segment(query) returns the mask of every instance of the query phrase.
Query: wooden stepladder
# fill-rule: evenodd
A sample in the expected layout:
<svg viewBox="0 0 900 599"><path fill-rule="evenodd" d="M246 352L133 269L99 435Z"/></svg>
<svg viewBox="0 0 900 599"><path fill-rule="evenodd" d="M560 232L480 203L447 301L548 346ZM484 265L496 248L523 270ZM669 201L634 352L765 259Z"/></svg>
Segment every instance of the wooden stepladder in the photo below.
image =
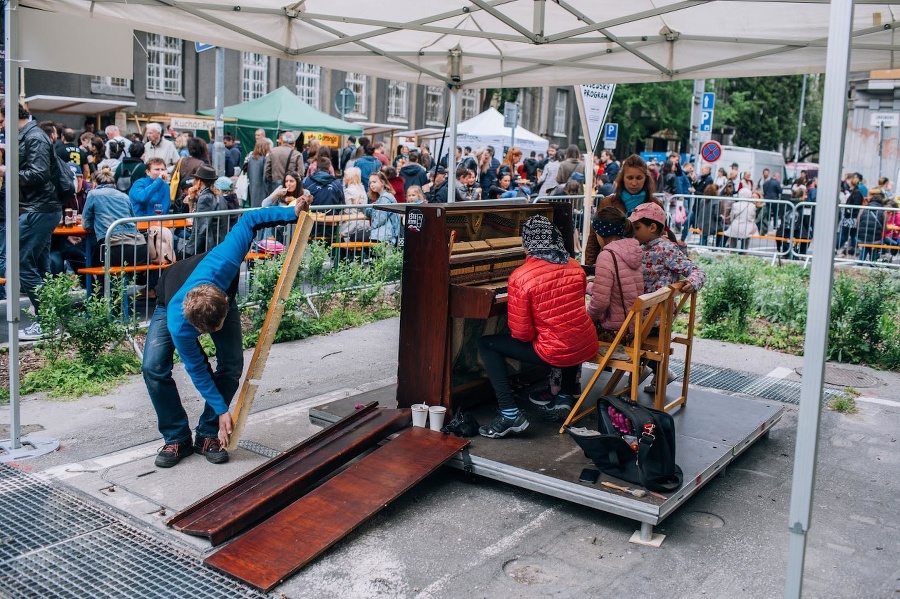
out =
<svg viewBox="0 0 900 599"><path fill-rule="evenodd" d="M282 318L286 303L302 259L314 222L308 212L302 211L300 215L278 280L247 373L240 390L233 414L233 430L227 450L231 451L236 448L258 388L259 381L264 371L269 352Z"/></svg>

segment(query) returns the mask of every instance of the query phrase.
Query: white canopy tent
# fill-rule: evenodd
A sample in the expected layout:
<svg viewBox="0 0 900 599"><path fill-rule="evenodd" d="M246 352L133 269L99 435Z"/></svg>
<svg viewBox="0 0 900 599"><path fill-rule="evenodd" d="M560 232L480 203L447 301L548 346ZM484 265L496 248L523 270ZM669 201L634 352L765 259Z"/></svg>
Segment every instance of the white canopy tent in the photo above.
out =
<svg viewBox="0 0 900 599"><path fill-rule="evenodd" d="M504 126L504 116L493 107L457 125L457 146L470 146L474 149L479 146L493 146L500 156L504 147L515 146L522 150L527 156L530 151L546 154L549 144L547 140L535 134L520 126L515 127L515 136L513 144L511 128ZM448 142L448 148L453 146Z"/></svg>
<svg viewBox="0 0 900 599"><path fill-rule="evenodd" d="M589 0L445 0L439 3L398 0L368 4L357 0L302 0L288 6L272 0L247 0L238 5L209 0L173 2L158 0L10 0L7 11L7 92L15 96L16 82L9 77L17 63L16 22L35 10L95 20L104 29L147 31L341 69L424 84L471 88L613 83L826 72L819 197L813 251L822 258L813 261L804 371L790 520L790 548L785 596L799 597L815 474L819 417L833 273L833 247L846 110L847 72L895 68L898 57L896 3L853 0L635 0L626 3ZM17 236L17 185L13 176L7 186L10 200L8 238ZM16 297L10 307L10 362L16 361ZM16 260L8 260L11 298L18 292ZM10 172L17 172L16 141L11 142L7 157ZM11 389L14 435L17 431L17 389ZM8 106L7 123L16 123L14 108ZM451 115L457 114L456 92L451 95ZM7 247L14 256L18 239ZM60 37L60 53L66 53Z"/></svg>

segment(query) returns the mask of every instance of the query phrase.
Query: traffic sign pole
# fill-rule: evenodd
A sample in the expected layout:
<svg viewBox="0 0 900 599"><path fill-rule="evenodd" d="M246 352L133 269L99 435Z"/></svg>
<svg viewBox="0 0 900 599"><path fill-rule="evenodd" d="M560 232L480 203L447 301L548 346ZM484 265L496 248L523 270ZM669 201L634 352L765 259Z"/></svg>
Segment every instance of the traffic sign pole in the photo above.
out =
<svg viewBox="0 0 900 599"><path fill-rule="evenodd" d="M689 154L694 157L698 154L700 146L703 140L703 134L701 128L701 110L703 107L705 84L705 79L695 79L694 84L691 117L690 139Z"/></svg>

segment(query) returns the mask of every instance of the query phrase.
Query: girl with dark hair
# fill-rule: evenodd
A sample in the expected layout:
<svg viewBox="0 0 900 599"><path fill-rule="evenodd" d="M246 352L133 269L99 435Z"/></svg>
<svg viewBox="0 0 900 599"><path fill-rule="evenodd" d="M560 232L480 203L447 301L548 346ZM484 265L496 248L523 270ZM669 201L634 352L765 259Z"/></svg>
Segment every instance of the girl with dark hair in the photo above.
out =
<svg viewBox="0 0 900 599"><path fill-rule="evenodd" d="M628 216L639 205L643 203L658 203L653 196L655 189L646 163L638 154L632 154L623 161L615 182L615 190L613 194L602 199L598 206L598 210L611 206L618 208ZM586 264L594 263L600 248L594 236L589 236L585 244L585 254Z"/></svg>

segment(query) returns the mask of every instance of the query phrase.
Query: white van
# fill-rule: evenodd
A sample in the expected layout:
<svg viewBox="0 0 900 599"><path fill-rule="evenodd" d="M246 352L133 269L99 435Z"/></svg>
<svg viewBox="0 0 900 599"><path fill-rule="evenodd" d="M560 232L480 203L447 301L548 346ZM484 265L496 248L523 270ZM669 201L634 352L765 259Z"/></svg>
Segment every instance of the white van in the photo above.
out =
<svg viewBox="0 0 900 599"><path fill-rule="evenodd" d="M785 178L785 160L781 153L750 148L722 145L722 154L718 161L711 164L713 177L719 167L725 169L726 174L730 172L731 164L737 163L739 170L739 179L745 171L750 171L755 185L760 181L763 169L768 168L771 176L779 173L783 182Z"/></svg>

